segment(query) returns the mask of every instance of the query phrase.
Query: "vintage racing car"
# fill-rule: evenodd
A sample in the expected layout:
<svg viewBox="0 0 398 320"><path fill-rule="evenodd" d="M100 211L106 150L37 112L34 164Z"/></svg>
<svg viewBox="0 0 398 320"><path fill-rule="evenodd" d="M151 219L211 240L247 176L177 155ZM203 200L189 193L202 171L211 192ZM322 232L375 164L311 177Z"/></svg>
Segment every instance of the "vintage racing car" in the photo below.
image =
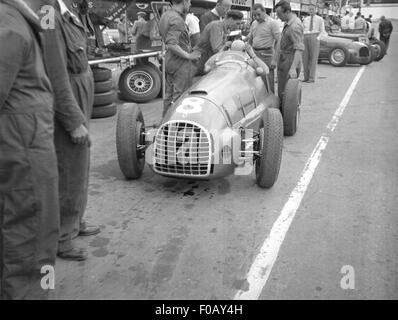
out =
<svg viewBox="0 0 398 320"><path fill-rule="evenodd" d="M318 59L318 61L322 61L327 60L334 66L339 67L344 66L347 64L358 64L365 65L371 63L375 57L372 53L372 47L365 43L358 41L354 41L350 39L335 36L331 32L330 34L322 36L320 42L320 49Z"/></svg>
<svg viewBox="0 0 398 320"><path fill-rule="evenodd" d="M243 175L250 174L254 168L257 183L260 187L271 188L278 176L281 161L283 133L293 135L297 130L301 97L301 87L297 78L288 81L281 107L278 99L269 89L257 70L248 63L248 55L244 52L236 52L218 60L212 70L198 81L177 100L167 113L157 128L146 128L140 108L135 104L124 104L119 112L116 131L118 160L122 173L129 179L136 179L141 176L146 162L153 171L162 176L200 180L207 180L226 176L232 174Z"/></svg>
<svg viewBox="0 0 398 320"><path fill-rule="evenodd" d="M386 52L385 44L374 36L374 30L372 29L366 34L362 32L358 32L355 30L343 30L335 32L329 32L329 36L352 40L353 41L361 42L367 45L370 49L373 56L373 61L380 61L384 56Z"/></svg>

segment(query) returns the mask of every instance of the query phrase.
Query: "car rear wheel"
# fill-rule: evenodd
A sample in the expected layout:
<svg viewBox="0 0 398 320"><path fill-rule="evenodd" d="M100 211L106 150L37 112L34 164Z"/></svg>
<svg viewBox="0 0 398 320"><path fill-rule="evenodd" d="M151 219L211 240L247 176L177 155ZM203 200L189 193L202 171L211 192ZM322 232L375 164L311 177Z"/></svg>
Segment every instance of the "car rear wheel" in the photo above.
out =
<svg viewBox="0 0 398 320"><path fill-rule="evenodd" d="M120 168L124 175L128 179L136 179L141 176L145 165L145 126L142 113L139 107L135 104L128 103L123 105L118 115L116 131L116 144L118 160Z"/></svg>
<svg viewBox="0 0 398 320"><path fill-rule="evenodd" d="M259 136L255 149L260 152L260 155L256 161L255 166L256 180L259 187L264 188L268 188L272 187L277 179L279 173L282 155L283 137L283 122L281 114L279 110L274 108L267 108L264 114L260 125Z"/></svg>
<svg viewBox="0 0 398 320"><path fill-rule="evenodd" d="M348 53L346 49L342 47L335 47L337 48L333 48L329 54L329 61L333 66L340 67L346 65L348 57Z"/></svg>
<svg viewBox="0 0 398 320"><path fill-rule="evenodd" d="M161 77L159 72L154 65L147 63L149 64L138 65L124 70L119 79L119 87L121 94L122 99L142 103L148 102L154 99L158 96L161 89Z"/></svg>
<svg viewBox="0 0 398 320"><path fill-rule="evenodd" d="M299 122L300 111L301 97L301 84L298 79L289 79L286 85L285 90L282 101L282 106L281 111L283 119L284 135L287 136L293 136L296 132L298 128Z"/></svg>

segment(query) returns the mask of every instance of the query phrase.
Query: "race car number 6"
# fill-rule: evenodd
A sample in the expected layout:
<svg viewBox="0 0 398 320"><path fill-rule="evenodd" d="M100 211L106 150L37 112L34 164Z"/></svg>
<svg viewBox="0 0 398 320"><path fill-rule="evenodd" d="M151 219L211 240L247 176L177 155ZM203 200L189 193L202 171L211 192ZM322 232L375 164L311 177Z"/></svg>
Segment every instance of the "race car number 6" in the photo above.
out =
<svg viewBox="0 0 398 320"><path fill-rule="evenodd" d="M192 98L187 98L182 101L181 105L177 107L176 111L180 113L190 114L194 113L198 113L202 111L202 108L203 100L202 100L198 98L190 97Z"/></svg>

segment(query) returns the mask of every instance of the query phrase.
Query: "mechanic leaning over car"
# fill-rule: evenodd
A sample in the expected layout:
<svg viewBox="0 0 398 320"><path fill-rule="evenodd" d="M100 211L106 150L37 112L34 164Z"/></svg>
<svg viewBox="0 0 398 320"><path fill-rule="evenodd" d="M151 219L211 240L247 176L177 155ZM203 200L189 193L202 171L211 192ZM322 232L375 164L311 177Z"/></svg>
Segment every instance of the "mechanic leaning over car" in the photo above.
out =
<svg viewBox="0 0 398 320"><path fill-rule="evenodd" d="M191 4L190 0L172 0L172 7L163 14L159 22L159 32L167 48L165 59L165 66L166 82L165 86L166 94L164 101L163 118L173 102L174 102L191 86L194 75L197 70L193 62L200 58L200 53L192 51L188 28L185 22L186 16L189 11Z"/></svg>
<svg viewBox="0 0 398 320"><path fill-rule="evenodd" d="M285 24L282 33L280 44L277 55L279 56L278 61L277 73L278 77L278 95L280 99L280 103L282 103L283 96L286 84L289 78L296 79L300 73L300 66L302 59L302 54L304 50L303 34L304 28L302 23L296 15L292 13L290 4L287 0L282 0L276 4L275 8L277 15Z"/></svg>
<svg viewBox="0 0 398 320"><path fill-rule="evenodd" d="M270 66L276 66L277 62L277 57L274 48L278 48L281 34L279 24L267 14L263 4L256 3L253 7L253 15L256 20L252 23L248 37L248 43L253 46L253 48L257 56L265 62L270 69L270 83L274 84L274 67ZM273 85L271 87L273 91Z"/></svg>
<svg viewBox="0 0 398 320"><path fill-rule="evenodd" d="M34 13L41 7L42 0L0 0L0 179L0 299L47 299L48 290L41 288L41 270L43 266L53 267L55 263L59 229L58 178L56 153L54 148L53 101L51 85L46 73L39 42L41 29L39 17Z"/></svg>
<svg viewBox="0 0 398 320"><path fill-rule="evenodd" d="M304 28L304 43L305 49L303 53L304 82L312 83L315 82L316 76L316 69L317 65L320 46L320 38L326 33L323 18L315 14L315 5L309 5L309 16L305 17L303 22Z"/></svg>
<svg viewBox="0 0 398 320"><path fill-rule="evenodd" d="M194 49L195 51L199 51L201 55L200 59L197 64L197 74L202 76L205 63L211 56L225 49L227 44L227 36L229 32L238 29L243 18L242 12L235 10L231 10L227 12L225 19L221 21L213 21L208 24L200 35L200 39L198 44Z"/></svg>
<svg viewBox="0 0 398 320"><path fill-rule="evenodd" d="M79 7L75 8L72 3L82 4L85 0L57 0L54 5L55 11L55 31L47 30L44 34L45 42L46 63L54 89L55 99L55 144L58 161L59 184L60 222L60 234L58 250L58 256L63 259L80 261L88 258L85 250L74 247L72 240L78 236L87 236L96 234L100 232L99 226L92 226L86 223L83 217L87 203L90 160L90 139L88 131L88 126L92 111L94 96L94 84L93 75L88 63L87 52L87 31L79 17ZM54 40L61 45L57 48L52 47ZM68 81L64 81L63 73L67 73Z"/></svg>

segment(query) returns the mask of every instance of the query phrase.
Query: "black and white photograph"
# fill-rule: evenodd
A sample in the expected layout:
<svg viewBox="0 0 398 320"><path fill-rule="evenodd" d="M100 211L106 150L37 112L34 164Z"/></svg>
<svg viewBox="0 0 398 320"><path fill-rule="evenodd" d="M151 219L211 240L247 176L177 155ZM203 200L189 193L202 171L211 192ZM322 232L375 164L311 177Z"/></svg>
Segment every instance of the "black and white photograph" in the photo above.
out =
<svg viewBox="0 0 398 320"><path fill-rule="evenodd" d="M224 317L231 319L260 319L253 314L256 303L274 300L398 300L398 0L0 0L0 300L136 300L136 307L147 314L139 319L198 319Z"/></svg>

